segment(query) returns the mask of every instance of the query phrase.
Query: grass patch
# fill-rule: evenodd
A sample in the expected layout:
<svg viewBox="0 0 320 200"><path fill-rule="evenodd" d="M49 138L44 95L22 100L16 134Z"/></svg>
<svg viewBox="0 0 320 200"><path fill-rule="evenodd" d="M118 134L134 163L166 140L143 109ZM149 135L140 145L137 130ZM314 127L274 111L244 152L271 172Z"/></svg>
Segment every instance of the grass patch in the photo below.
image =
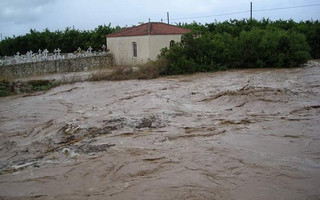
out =
<svg viewBox="0 0 320 200"><path fill-rule="evenodd" d="M30 85L31 91L41 91L48 90L56 86L57 85L51 82L53 81L47 80L30 80L32 81L28 81L27 84Z"/></svg>
<svg viewBox="0 0 320 200"><path fill-rule="evenodd" d="M8 96L12 94L12 83L11 85L9 81L2 80L4 81L0 81L0 97Z"/></svg>

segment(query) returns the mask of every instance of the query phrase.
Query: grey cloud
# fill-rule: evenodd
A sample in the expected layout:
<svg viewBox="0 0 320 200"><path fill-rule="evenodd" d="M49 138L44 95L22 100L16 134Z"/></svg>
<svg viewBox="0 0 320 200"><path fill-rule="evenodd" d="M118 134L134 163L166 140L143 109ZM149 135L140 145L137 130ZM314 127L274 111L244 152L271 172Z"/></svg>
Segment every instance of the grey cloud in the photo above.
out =
<svg viewBox="0 0 320 200"><path fill-rule="evenodd" d="M54 3L55 0L47 1L49 0L34 0L30 1L22 0L1 0L0 5L0 22L1 24L6 23L12 23L19 24L37 21L37 19L38 19L42 18L40 17L45 14L46 9L48 9L50 4Z"/></svg>

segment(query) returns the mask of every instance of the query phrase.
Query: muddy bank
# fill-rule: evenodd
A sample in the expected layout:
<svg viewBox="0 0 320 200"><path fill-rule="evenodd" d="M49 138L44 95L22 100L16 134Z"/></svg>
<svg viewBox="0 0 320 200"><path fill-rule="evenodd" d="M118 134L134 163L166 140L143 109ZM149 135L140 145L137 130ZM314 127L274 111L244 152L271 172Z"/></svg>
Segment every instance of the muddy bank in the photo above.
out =
<svg viewBox="0 0 320 200"><path fill-rule="evenodd" d="M43 94L25 97L19 96L0 98L0 199L246 199L319 199L320 171L320 65L315 63L311 66L292 69L253 69L162 78L153 80L141 81L134 80L113 82L82 82L54 88Z"/></svg>
<svg viewBox="0 0 320 200"><path fill-rule="evenodd" d="M93 76L96 76L101 74L108 75L114 70L110 68L108 69L104 69L94 70L83 72L73 72L54 74L50 74L39 76L33 76L25 78L18 78L14 79L6 78L0 80L0 97L20 94L31 95L36 92L45 91L54 87L65 84L72 84L77 82L81 82L91 80ZM37 95L39 94L34 94Z"/></svg>

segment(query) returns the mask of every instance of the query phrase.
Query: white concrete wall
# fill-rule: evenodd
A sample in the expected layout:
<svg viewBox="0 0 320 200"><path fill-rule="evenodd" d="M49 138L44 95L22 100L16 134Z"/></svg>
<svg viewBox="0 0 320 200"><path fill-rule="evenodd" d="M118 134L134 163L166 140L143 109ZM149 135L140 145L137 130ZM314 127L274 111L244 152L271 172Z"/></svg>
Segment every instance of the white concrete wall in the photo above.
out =
<svg viewBox="0 0 320 200"><path fill-rule="evenodd" d="M110 52L114 57L114 63L117 65L126 65L139 64L143 63L147 61L149 57L149 36L135 36L133 37L113 37L107 38L107 47L110 51ZM135 59L133 56L133 50L132 43L136 41L137 47L137 56Z"/></svg>
<svg viewBox="0 0 320 200"><path fill-rule="evenodd" d="M180 42L181 40L181 36L183 35L150 35L150 51L149 58L152 60L156 60L158 55L160 54L160 50L165 47L169 48L170 46L170 41L174 40L176 42Z"/></svg>
<svg viewBox="0 0 320 200"><path fill-rule="evenodd" d="M162 48L170 46L170 41L173 40L179 43L181 39L181 35L146 35L144 36L140 36L118 37L113 37L107 38L107 47L110 51L110 52L114 57L114 63L117 65L136 65L145 63L149 60L155 60L160 52ZM133 57L133 48L131 43L136 42L137 46L137 57Z"/></svg>

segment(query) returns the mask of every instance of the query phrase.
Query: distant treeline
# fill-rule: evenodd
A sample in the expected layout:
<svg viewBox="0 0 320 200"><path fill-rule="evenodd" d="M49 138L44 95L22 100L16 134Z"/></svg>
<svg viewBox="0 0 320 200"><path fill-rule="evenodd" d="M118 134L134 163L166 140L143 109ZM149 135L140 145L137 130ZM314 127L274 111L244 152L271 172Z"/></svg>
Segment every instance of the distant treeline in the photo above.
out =
<svg viewBox="0 0 320 200"><path fill-rule="evenodd" d="M268 19L258 20L243 20L231 20L223 22L216 22L204 24L197 23L183 24L178 25L192 30L192 32L184 35L181 42L176 44L170 49L163 49L161 56L167 63L163 74L172 74L189 73L201 71L211 71L230 68L255 67L295 67L311 58L320 58L320 23L318 20L314 21L306 21L296 22L292 20L282 20L272 21ZM31 29L29 34L21 36L6 38L0 42L0 56L11 56L19 52L24 54L31 49L35 53L40 49L48 49L51 53L54 49L59 48L64 52L73 52L80 48L85 50L90 46L96 51L101 50L101 46L106 43L105 36L120 29L120 26L114 27L110 25L102 25L91 31L84 31L67 28L63 31L58 31L52 32L47 29L41 32Z"/></svg>
<svg viewBox="0 0 320 200"><path fill-rule="evenodd" d="M260 21L254 20L232 20L219 23L201 24L197 23L185 24L179 24L180 26L191 29L191 33L185 34L182 38L181 43L176 44L170 49L163 49L161 55L167 62L164 72L164 74L175 74L199 72L211 71L234 68L284 67L295 67L305 62L311 58L320 58L320 25L319 21L294 22L293 20L283 21L285 20L272 21L264 19Z"/></svg>
<svg viewBox="0 0 320 200"><path fill-rule="evenodd" d="M93 50L97 51L102 49L102 45L106 43L105 35L112 33L121 28L119 26L115 27L111 27L111 24L107 25L101 25L94 29L90 31L73 29L68 27L63 31L59 31L52 32L47 29L41 32L31 29L29 33L25 35L19 36L8 37L0 42L0 56L11 56L19 52L24 54L28 51L33 50L31 51L36 52L40 49L42 50L47 49L51 52L55 49L60 48L62 52L72 52L76 51L79 47L83 50L87 50L91 46Z"/></svg>

